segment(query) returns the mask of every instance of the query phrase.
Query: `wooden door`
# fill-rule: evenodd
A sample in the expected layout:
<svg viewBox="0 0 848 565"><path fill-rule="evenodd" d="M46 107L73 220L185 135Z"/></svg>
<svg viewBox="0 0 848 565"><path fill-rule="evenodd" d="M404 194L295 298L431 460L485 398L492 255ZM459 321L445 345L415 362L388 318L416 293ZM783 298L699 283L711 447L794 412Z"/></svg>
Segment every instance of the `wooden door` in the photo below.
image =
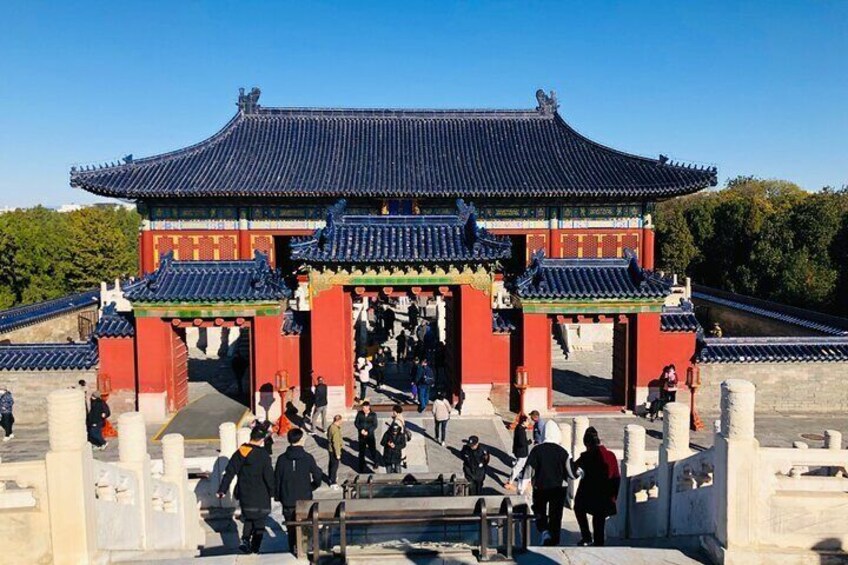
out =
<svg viewBox="0 0 848 565"><path fill-rule="evenodd" d="M188 350L184 328L176 328L172 333L172 358L171 369L168 381L168 403L169 411L176 412L187 404L188 400Z"/></svg>
<svg viewBox="0 0 848 565"><path fill-rule="evenodd" d="M630 357L629 320L627 316L621 316L614 322L613 335L613 357L612 380L612 400L615 405L626 406L628 401L628 388L630 368Z"/></svg>

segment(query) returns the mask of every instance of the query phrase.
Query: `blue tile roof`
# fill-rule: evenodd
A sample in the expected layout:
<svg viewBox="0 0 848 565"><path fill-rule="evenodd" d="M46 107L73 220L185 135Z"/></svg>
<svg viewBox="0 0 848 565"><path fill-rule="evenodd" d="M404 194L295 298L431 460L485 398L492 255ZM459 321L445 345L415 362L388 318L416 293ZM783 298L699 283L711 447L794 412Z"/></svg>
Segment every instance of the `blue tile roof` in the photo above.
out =
<svg viewBox="0 0 848 565"><path fill-rule="evenodd" d="M750 313L755 315L829 335L840 336L848 335L848 320L836 317L755 298L713 288L696 285L692 293L693 298L703 301Z"/></svg>
<svg viewBox="0 0 848 565"><path fill-rule="evenodd" d="M661 331L670 332L697 332L702 329L694 313L694 309L692 303L687 300L682 300L680 306L674 307L664 307L660 317L661 325Z"/></svg>
<svg viewBox="0 0 848 565"><path fill-rule="evenodd" d="M90 369L98 364L98 352L95 342L89 341L84 343L60 343L0 345L0 371L12 371L35 370L47 371L68 370L83 370Z"/></svg>
<svg viewBox="0 0 848 565"><path fill-rule="evenodd" d="M303 330L303 326L302 322L298 320L298 313L288 309L284 314L281 329L281 333L284 335L300 335Z"/></svg>
<svg viewBox="0 0 848 565"><path fill-rule="evenodd" d="M848 362L848 337L839 337L823 336L821 337L749 337L727 338L704 338L699 341L699 349L696 357L699 363L771 363L794 362Z"/></svg>
<svg viewBox="0 0 848 565"><path fill-rule="evenodd" d="M115 303L113 302L104 307L94 332L95 337L132 337L135 333L132 312L118 312Z"/></svg>
<svg viewBox="0 0 848 565"><path fill-rule="evenodd" d="M501 334L514 332L516 330L516 326L513 320L514 310L501 310L492 312L492 332Z"/></svg>
<svg viewBox="0 0 848 565"><path fill-rule="evenodd" d="M12 308L0 312L0 334L22 327L44 321L59 315L99 304L99 290L91 290L55 299Z"/></svg>
<svg viewBox="0 0 848 565"><path fill-rule="evenodd" d="M509 238L493 235L476 224L475 208L459 199L457 215L349 215L345 213L346 200L341 200L328 211L326 227L316 230L312 236L292 239L291 245L292 259L312 263L366 263L375 264L398 263L439 263L488 262L508 258L512 255Z"/></svg>
<svg viewBox="0 0 848 565"><path fill-rule="evenodd" d="M138 302L183 302L206 303L237 302L260 302L279 301L290 297L290 292L279 273L271 268L265 255L257 251L254 260L228 261L174 261L172 253L164 254L157 270L141 279L123 294L128 300Z"/></svg>
<svg viewBox="0 0 848 565"><path fill-rule="evenodd" d="M523 299L599 300L618 299L658 299L670 294L670 283L643 269L639 266L635 256L630 250L625 250L625 258L597 259L547 259L542 252L536 254L531 265L517 280L514 286L517 295Z"/></svg>
<svg viewBox="0 0 848 565"><path fill-rule="evenodd" d="M695 192L718 182L715 168L677 165L661 155L657 160L617 151L589 140L570 127L558 114L555 98L538 92L539 107L525 110L438 110L263 108L256 103L245 106L220 131L205 141L170 153L89 170L71 169L71 184L97 194L129 198L261 197L305 196L316 197L497 197L658 198Z"/></svg>

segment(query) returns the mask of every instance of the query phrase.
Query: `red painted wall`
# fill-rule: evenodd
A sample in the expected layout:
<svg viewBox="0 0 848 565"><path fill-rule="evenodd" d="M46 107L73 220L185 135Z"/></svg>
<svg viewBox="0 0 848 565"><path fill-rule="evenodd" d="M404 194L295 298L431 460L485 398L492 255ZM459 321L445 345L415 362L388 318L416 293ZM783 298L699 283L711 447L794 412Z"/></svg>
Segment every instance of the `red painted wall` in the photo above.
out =
<svg viewBox="0 0 848 565"><path fill-rule="evenodd" d="M641 267L652 270L654 269L655 243L655 233L653 228L642 228L643 236L642 243L643 251L641 255Z"/></svg>
<svg viewBox="0 0 848 565"><path fill-rule="evenodd" d="M522 333L523 349L522 364L528 372L529 387L551 387L551 349L550 345L551 327L549 317L545 314L523 312L522 317Z"/></svg>
<svg viewBox="0 0 848 565"><path fill-rule="evenodd" d="M692 366L692 358L695 352L696 342L695 332L660 332L660 313L641 313L636 315L636 329L635 350L636 364L636 386L657 386L663 367L673 363L681 380L685 377L687 367Z"/></svg>
<svg viewBox="0 0 848 565"><path fill-rule="evenodd" d="M632 249L641 260L643 253L641 242L641 229L612 228L575 229L569 228L551 230L550 257L559 258L613 258L622 256L624 248Z"/></svg>
<svg viewBox="0 0 848 565"><path fill-rule="evenodd" d="M500 384L509 384L511 381L511 334L492 334L492 351L491 360L492 382Z"/></svg>
<svg viewBox="0 0 848 565"><path fill-rule="evenodd" d="M294 335L284 335L280 337L280 344L278 362L280 370L285 371L289 376L289 386L302 386L301 381L301 365L300 354L301 340L300 336Z"/></svg>
<svg viewBox="0 0 848 565"><path fill-rule="evenodd" d="M138 374L138 392L142 393L155 392L164 392L171 367L172 357L170 335L173 330L168 323L158 318L141 317L136 319L136 338L138 345L136 349Z"/></svg>
<svg viewBox="0 0 848 565"><path fill-rule="evenodd" d="M461 351L460 358L461 368L460 373L463 384L487 384L495 382L495 373L493 369L493 343L491 305L491 298L485 292L475 289L468 285L461 285L459 289L460 329L460 343Z"/></svg>
<svg viewBox="0 0 848 565"><path fill-rule="evenodd" d="M134 339L130 337L102 337L97 340L99 360L98 373L102 376L108 376L111 381L111 387L113 391L124 390L136 391L135 376L135 362Z"/></svg>
<svg viewBox="0 0 848 565"><path fill-rule="evenodd" d="M252 330L253 344L252 350L253 358L253 368L254 390L259 390L262 385L266 384L275 385L275 374L281 369L280 362L282 315L274 316L257 316L253 318Z"/></svg>
<svg viewBox="0 0 848 565"><path fill-rule="evenodd" d="M323 291L313 296L311 314L312 369L316 376L323 376L326 384L330 386L344 385L349 396L353 392L352 373L352 339L351 335L352 313L350 295L339 285Z"/></svg>

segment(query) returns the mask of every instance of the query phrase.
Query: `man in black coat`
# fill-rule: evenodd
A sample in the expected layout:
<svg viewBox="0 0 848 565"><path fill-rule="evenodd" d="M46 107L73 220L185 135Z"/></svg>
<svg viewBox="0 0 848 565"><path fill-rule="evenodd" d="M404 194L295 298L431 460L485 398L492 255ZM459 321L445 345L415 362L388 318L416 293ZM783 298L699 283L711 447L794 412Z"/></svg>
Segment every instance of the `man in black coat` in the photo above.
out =
<svg viewBox="0 0 848 565"><path fill-rule="evenodd" d="M284 518L287 524L287 529L289 549L292 554L296 554L296 527L290 524L295 521L296 503L301 500L313 500L313 491L319 487L323 479L323 474L312 455L306 452L303 446L304 442L304 432L296 427L287 432L289 446L285 452L278 457L274 471L275 499L282 504Z"/></svg>
<svg viewBox="0 0 848 565"><path fill-rule="evenodd" d="M223 498L228 491L234 478L238 478L234 495L240 504L242 520L244 524L242 542L238 548L245 553L258 553L264 534L266 517L271 513L271 497L274 486L273 470L269 453L264 449L265 431L260 427L255 427L251 430L250 441L240 447L230 458L217 493L218 498Z"/></svg>
<svg viewBox="0 0 848 565"><path fill-rule="evenodd" d="M561 446L561 433L556 421L547 421L543 443L532 447L524 470L531 469L533 473L532 483L533 487L533 495L532 508L537 517L536 526L541 535L542 545L554 546L560 543L562 518L566 492L565 481L576 477L568 451Z"/></svg>
<svg viewBox="0 0 848 565"><path fill-rule="evenodd" d="M90 406L86 418L87 432L88 440L96 449L101 450L105 449L108 444L103 437L103 429L106 420L110 415L110 410L106 402L102 399L99 391L95 391L91 397Z"/></svg>
<svg viewBox="0 0 848 565"><path fill-rule="evenodd" d="M326 430L326 417L328 402L328 389L324 381L323 377L319 376L314 389L313 398L314 406L310 417L311 431L314 431L317 426L318 415L321 419L321 426L320 428L322 432Z"/></svg>
<svg viewBox="0 0 848 565"><path fill-rule="evenodd" d="M370 402L364 401L361 405L361 410L357 413L354 424L358 434L358 444L359 472L364 473L366 468L365 465L365 458L366 448L370 453L372 463L377 466L376 442L375 435L378 424L377 415L371 411Z"/></svg>
<svg viewBox="0 0 848 565"><path fill-rule="evenodd" d="M487 450L480 445L478 436L472 435L468 439L460 454L463 461L463 469L464 475L469 484L469 495L481 495L483 490L483 485L490 460L490 456Z"/></svg>

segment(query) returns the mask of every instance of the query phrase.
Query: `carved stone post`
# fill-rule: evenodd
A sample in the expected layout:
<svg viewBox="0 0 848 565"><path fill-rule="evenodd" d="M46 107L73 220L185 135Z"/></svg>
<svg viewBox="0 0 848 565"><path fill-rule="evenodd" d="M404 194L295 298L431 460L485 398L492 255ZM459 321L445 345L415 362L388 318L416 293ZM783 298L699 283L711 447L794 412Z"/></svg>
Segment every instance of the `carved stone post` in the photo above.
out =
<svg viewBox="0 0 848 565"><path fill-rule="evenodd" d="M834 450L840 450L842 445L842 433L836 430L829 429L824 431L824 445L825 449ZM843 472L841 468L828 468L828 475L830 476L843 477Z"/></svg>
<svg viewBox="0 0 848 565"><path fill-rule="evenodd" d="M86 441L85 408L85 397L81 390L64 389L51 392L47 398L48 435L50 448L45 459L48 495L50 507L50 523L53 558L55 564L66 564L87 563L93 559L97 551L97 527L95 511L95 483L92 452Z"/></svg>
<svg viewBox="0 0 848 565"><path fill-rule="evenodd" d="M184 437L180 434L167 434L162 439L163 469L163 480L173 483L177 488L179 507L182 516L180 537L182 549L193 549L203 543L203 534L199 524L200 517L197 507L197 497L189 485L185 467Z"/></svg>
<svg viewBox="0 0 848 565"><path fill-rule="evenodd" d="M138 412L128 412L120 415L118 422L118 430L120 435L119 448L119 461L118 466L135 474L138 490L136 494L136 507L140 515L141 531L138 532L141 545L140 549L149 549L152 545L147 533L153 530L153 513L152 502L153 488L150 464L150 458L147 451L147 444L145 420L142 414Z"/></svg>
<svg viewBox="0 0 848 565"><path fill-rule="evenodd" d="M618 496L618 513L614 519L610 521L608 528L609 534L621 537L630 537L629 519L631 490L629 478L644 472L646 468L646 431L644 427L633 424L625 425L624 448L624 457L621 464L622 478Z"/></svg>
<svg viewBox="0 0 848 565"><path fill-rule="evenodd" d="M670 522L672 498L675 487L672 483L673 471L673 463L689 455L689 418L690 414L689 407L683 403L668 403L664 408L663 423L663 439L659 454L659 462L657 472L657 479L659 491L658 500L662 513L657 524L657 536L667 536L671 530Z"/></svg>
<svg viewBox="0 0 848 565"><path fill-rule="evenodd" d="M576 461L585 450L583 443L583 437L589 425L589 418L585 416L577 416L572 419L572 444L571 452L572 456ZM568 481L567 497L569 501L573 501L579 484L579 479Z"/></svg>
<svg viewBox="0 0 848 565"><path fill-rule="evenodd" d="M236 424L232 422L224 422L219 425L219 435L220 449L219 456L216 462L211 482L212 490L216 492L221 480L222 480L229 459L238 447L237 431ZM229 497L220 502L221 506L232 507L236 504L232 498L235 486L234 480L230 488Z"/></svg>

